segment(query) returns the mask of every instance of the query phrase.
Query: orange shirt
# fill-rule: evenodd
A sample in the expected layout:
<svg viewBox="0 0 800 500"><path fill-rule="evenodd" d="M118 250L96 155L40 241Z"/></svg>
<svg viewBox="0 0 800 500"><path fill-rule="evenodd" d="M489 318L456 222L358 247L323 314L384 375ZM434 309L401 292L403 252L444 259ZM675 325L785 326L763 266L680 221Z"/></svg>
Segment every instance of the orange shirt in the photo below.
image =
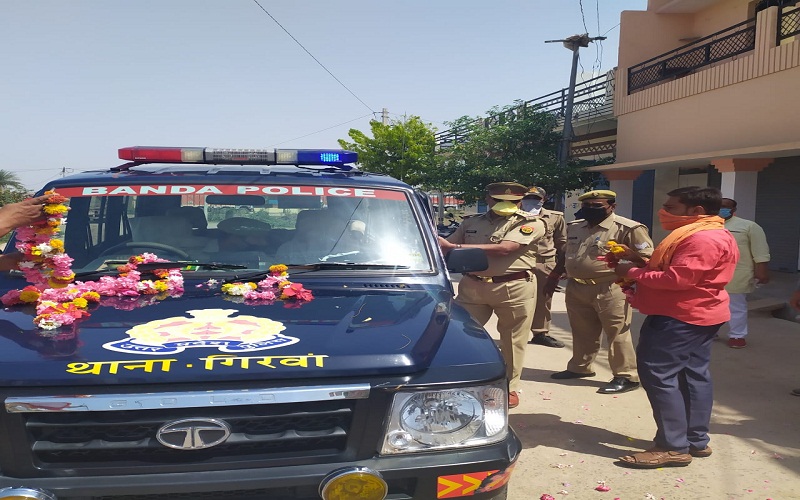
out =
<svg viewBox="0 0 800 500"><path fill-rule="evenodd" d="M690 324L705 326L720 324L730 320L729 297L724 287L732 278L739 255L738 247L734 238L726 229L700 231L690 236L680 243L674 253L669 267L665 271L650 270L646 268L636 268L629 270L626 277L636 280L636 291L630 299L631 305L644 314L668 316Z"/></svg>

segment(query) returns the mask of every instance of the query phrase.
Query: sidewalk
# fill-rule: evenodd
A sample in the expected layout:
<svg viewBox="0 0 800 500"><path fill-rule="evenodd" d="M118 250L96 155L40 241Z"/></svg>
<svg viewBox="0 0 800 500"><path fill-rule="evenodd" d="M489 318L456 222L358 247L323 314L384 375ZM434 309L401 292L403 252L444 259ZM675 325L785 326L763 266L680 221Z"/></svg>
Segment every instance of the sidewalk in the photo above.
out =
<svg viewBox="0 0 800 500"><path fill-rule="evenodd" d="M552 335L567 344L567 348L557 349L529 344L523 378L520 406L511 411L511 424L523 442L524 448L511 481L509 500L537 499L546 492L557 499L577 500L594 498L621 499L800 499L800 398L789 395L792 388L800 388L800 370L796 358L800 352L800 323L774 318L768 310L751 310L748 348L731 350L725 343L726 326L720 332L721 340L714 343L712 365L715 387L715 403L711 427L712 457L694 460L688 467L647 470L627 469L614 464L618 456L649 447L656 428L644 390L640 389L616 396L596 394L597 388L611 379L605 346L601 350L594 368L598 376L587 379L556 381L549 378L550 373L564 369L571 354L571 338L562 292L554 296ZM764 298L786 301L797 282L797 274L773 273L773 283L759 289L753 303ZM643 316L637 312L634 316L633 332L636 343ZM606 493L594 491L600 480L612 489ZM491 321L486 328L497 339L495 323Z"/></svg>

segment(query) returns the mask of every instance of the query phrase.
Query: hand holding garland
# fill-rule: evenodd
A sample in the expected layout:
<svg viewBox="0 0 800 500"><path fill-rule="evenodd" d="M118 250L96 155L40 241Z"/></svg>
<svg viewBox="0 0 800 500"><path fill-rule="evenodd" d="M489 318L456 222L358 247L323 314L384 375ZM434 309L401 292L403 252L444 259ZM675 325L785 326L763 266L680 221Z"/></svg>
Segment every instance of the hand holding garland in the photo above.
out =
<svg viewBox="0 0 800 500"><path fill-rule="evenodd" d="M51 191L41 196L27 199L16 203L6 204L0 208L0 237L13 230L21 226L26 226L36 222L44 220L47 216L44 211L45 204L50 203Z"/></svg>

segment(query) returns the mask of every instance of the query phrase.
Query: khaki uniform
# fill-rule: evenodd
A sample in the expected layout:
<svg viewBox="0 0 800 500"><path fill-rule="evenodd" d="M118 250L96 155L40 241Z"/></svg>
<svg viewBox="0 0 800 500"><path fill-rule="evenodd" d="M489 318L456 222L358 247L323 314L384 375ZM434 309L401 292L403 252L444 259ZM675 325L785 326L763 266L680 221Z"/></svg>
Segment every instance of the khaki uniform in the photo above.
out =
<svg viewBox="0 0 800 500"><path fill-rule="evenodd" d="M501 339L501 350L505 361L510 391L517 391L524 363L524 356L533 316L536 291L535 267L536 263L536 245L532 244L545 234L545 224L536 216L520 211L509 217L501 217L490 211L484 214L467 218L447 240L457 244L498 244L504 241L513 241L522 245L520 249L506 256L488 256L489 266L487 270L466 275L460 280L456 302L465 308L480 324L485 325L493 313L497 315L497 329ZM526 271L521 278L501 283L490 282L485 279Z"/></svg>
<svg viewBox="0 0 800 500"><path fill-rule="evenodd" d="M542 208L538 215L547 225L545 236L538 241L536 270L537 288L536 306L531 329L534 334L548 333L551 321L551 313L552 295L545 294L543 290L548 276L552 273L556 266L557 256L563 254L566 244L566 225L563 213Z"/></svg>
<svg viewBox="0 0 800 500"><path fill-rule="evenodd" d="M567 285L565 301L573 339L573 356L566 367L569 371L580 373L593 373L592 365L600 349L601 333L605 331L609 346L609 364L614 376L626 378L634 382L638 381L635 354L630 331L632 311L620 287L614 283L618 278L612 269L596 258L607 253L606 242L612 240L626 245L645 258L649 258L653 251L653 243L644 224L612 214L593 228L582 218L567 224L566 271L569 278Z"/></svg>

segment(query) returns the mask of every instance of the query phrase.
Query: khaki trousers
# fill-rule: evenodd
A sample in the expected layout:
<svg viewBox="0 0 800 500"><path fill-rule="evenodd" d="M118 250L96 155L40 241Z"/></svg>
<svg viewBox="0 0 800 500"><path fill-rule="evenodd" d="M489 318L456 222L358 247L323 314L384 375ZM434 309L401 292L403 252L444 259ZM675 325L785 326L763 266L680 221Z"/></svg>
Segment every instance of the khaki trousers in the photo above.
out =
<svg viewBox="0 0 800 500"><path fill-rule="evenodd" d="M545 294L543 289L550 274L555 268L556 264L555 258L545 262L537 262L536 267L537 291L535 302L535 311L532 323L531 330L533 334L548 333L550 328L551 318L552 295Z"/></svg>
<svg viewBox="0 0 800 500"><path fill-rule="evenodd" d="M632 311L620 287L611 281L594 285L580 284L571 279L567 283L565 301L573 339L573 355L567 366L567 370L579 373L593 372L592 365L601 347L601 333L605 332L609 347L609 364L614 377L621 377L638 382L635 351L632 341L631 330Z"/></svg>
<svg viewBox="0 0 800 500"><path fill-rule="evenodd" d="M525 350L530 336L531 321L533 317L536 292L536 279L532 276L531 281L517 280L499 284L483 282L465 275L459 282L458 293L455 301L467 310L477 322L485 326L493 312L497 317L497 328L501 341L501 351L505 362L510 391L518 391L524 363Z"/></svg>

